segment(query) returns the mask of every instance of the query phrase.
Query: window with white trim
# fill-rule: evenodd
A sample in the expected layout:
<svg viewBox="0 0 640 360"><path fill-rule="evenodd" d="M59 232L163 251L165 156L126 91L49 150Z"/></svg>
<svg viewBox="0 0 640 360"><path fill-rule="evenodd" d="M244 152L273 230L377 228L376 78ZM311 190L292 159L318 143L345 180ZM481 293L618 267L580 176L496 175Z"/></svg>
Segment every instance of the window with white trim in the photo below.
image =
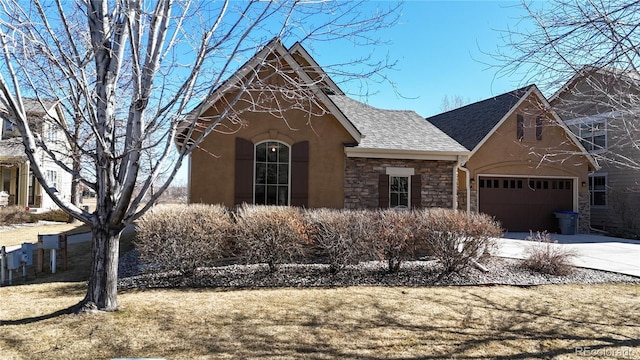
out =
<svg viewBox="0 0 640 360"><path fill-rule="evenodd" d="M45 140L49 142L54 142L58 140L58 135L57 126L52 122L48 122L47 121L46 126Z"/></svg>
<svg viewBox="0 0 640 360"><path fill-rule="evenodd" d="M56 188L58 191L60 188L58 182L57 171L53 170L46 170L46 179L48 183L49 186L52 187Z"/></svg>
<svg viewBox="0 0 640 360"><path fill-rule="evenodd" d="M410 190L410 177L406 176L390 176L389 182L390 186L390 198L389 196L390 204L390 208L409 208Z"/></svg>
<svg viewBox="0 0 640 360"><path fill-rule="evenodd" d="M389 177L389 208L410 208L411 194L411 176L415 175L415 170L412 168L386 167L386 173Z"/></svg>
<svg viewBox="0 0 640 360"><path fill-rule="evenodd" d="M590 205L594 207L599 207L603 208L607 206L607 174L590 174L589 177L590 204Z"/></svg>
<svg viewBox="0 0 640 360"><path fill-rule="evenodd" d="M277 141L267 141L256 144L255 149L255 162L254 203L264 205L289 205L290 173L290 148L287 144Z"/></svg>
<svg viewBox="0 0 640 360"><path fill-rule="evenodd" d="M604 119L592 121L579 124L579 134L582 143L586 150L592 152L596 152L606 150L607 146L606 125L606 120Z"/></svg>

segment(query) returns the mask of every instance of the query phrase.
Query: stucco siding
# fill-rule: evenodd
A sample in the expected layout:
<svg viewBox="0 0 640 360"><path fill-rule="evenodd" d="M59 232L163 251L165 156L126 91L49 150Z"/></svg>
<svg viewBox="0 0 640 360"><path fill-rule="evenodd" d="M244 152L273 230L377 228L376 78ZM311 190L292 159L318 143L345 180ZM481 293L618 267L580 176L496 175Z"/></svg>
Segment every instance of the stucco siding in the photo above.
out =
<svg viewBox="0 0 640 360"><path fill-rule="evenodd" d="M536 103L535 95L530 95L533 97L532 101L526 101L508 117L476 152L472 156L466 164L471 173L471 178L477 182L479 174L543 177L577 178L580 193L588 192L588 186L581 186L582 182L588 183L588 175L589 163L587 158L579 152L579 148L571 142L565 131L550 118L539 111L540 106ZM530 140L526 139L518 140L517 129L517 114L528 114L534 117L543 116L542 131L542 139L538 140L534 138ZM459 186L464 186L464 182L459 182Z"/></svg>
<svg viewBox="0 0 640 360"><path fill-rule="evenodd" d="M242 113L242 127L236 124L224 123L219 129L234 129L230 134L215 132L206 137L200 148L194 151L191 158L190 187L190 202L199 203L222 204L226 206L234 206L235 138L239 137L249 140L255 144L267 140L278 140L290 146L301 141L309 141L309 168L308 207L342 207L344 196L342 188L344 175L344 143L351 143L355 141L341 125L334 116L327 114L315 116L301 110L288 110L281 114L246 112Z"/></svg>

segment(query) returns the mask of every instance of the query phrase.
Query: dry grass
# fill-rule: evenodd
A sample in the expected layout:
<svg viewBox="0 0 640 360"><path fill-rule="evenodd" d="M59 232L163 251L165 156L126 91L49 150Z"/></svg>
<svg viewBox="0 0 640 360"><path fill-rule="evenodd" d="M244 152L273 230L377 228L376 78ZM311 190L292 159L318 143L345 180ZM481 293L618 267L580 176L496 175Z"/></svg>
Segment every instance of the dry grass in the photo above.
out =
<svg viewBox="0 0 640 360"><path fill-rule="evenodd" d="M513 287L407 288L361 287L330 289L288 289L221 291L213 290L161 290L128 292L120 295L122 310L113 314L48 316L75 303L83 296L83 283L52 283L0 289L0 295L5 305L0 312L0 345L2 358L88 359L118 357L164 357L168 359L215 358L449 358L453 357L492 358L577 358L575 347L585 347L640 356L640 305L640 287L627 285L567 286L545 286L526 289Z"/></svg>
<svg viewBox="0 0 640 360"><path fill-rule="evenodd" d="M70 271L38 277L35 283L0 288L0 359L88 359L122 357L163 357L169 359L216 358L312 358L321 359L344 358L373 359L400 358L407 359L438 358L584 358L576 353L576 348L586 348L610 355L598 358L640 358L640 285L562 285L525 288L511 287L358 287L327 289L276 289L226 290L216 289L130 291L119 294L121 310L114 313L86 315L67 315L65 310L79 302L84 295L90 243L70 246L72 263ZM121 252L130 249L130 239L123 239Z"/></svg>

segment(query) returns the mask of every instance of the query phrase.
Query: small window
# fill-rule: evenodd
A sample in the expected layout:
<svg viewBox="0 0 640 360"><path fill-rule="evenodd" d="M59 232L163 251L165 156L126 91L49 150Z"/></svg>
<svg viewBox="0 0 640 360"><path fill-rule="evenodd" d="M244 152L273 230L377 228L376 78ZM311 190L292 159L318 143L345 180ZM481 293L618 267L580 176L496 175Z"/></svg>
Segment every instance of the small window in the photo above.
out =
<svg viewBox="0 0 640 360"><path fill-rule="evenodd" d="M45 139L46 141L53 142L58 141L58 133L57 128L55 124L51 122L46 123L46 128Z"/></svg>
<svg viewBox="0 0 640 360"><path fill-rule="evenodd" d="M390 176L389 180L390 190L390 205L389 203L390 208L409 208L409 188L409 177L403 176Z"/></svg>
<svg viewBox="0 0 640 360"><path fill-rule="evenodd" d="M590 202L591 206L600 207L607 207L607 176L596 174L589 176L589 180Z"/></svg>
<svg viewBox="0 0 640 360"><path fill-rule="evenodd" d="M58 182L57 171L53 170L47 170L46 173L46 179L50 187L56 188L56 191L60 189Z"/></svg>
<svg viewBox="0 0 640 360"><path fill-rule="evenodd" d="M580 131L579 135L582 143L586 150L592 152L596 152L606 150L607 146L606 125L606 120L600 120L592 122L580 124Z"/></svg>

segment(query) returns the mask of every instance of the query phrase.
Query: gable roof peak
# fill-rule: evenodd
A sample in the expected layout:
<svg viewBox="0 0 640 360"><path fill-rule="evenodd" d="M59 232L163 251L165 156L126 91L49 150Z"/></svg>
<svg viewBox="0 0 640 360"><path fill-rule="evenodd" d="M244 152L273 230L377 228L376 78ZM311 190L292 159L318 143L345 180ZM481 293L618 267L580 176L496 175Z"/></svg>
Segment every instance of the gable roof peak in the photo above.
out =
<svg viewBox="0 0 640 360"><path fill-rule="evenodd" d="M534 83L508 92L455 109L427 118L427 120L471 151L475 149L505 117L508 114L528 96L531 92L535 91L542 96Z"/></svg>

